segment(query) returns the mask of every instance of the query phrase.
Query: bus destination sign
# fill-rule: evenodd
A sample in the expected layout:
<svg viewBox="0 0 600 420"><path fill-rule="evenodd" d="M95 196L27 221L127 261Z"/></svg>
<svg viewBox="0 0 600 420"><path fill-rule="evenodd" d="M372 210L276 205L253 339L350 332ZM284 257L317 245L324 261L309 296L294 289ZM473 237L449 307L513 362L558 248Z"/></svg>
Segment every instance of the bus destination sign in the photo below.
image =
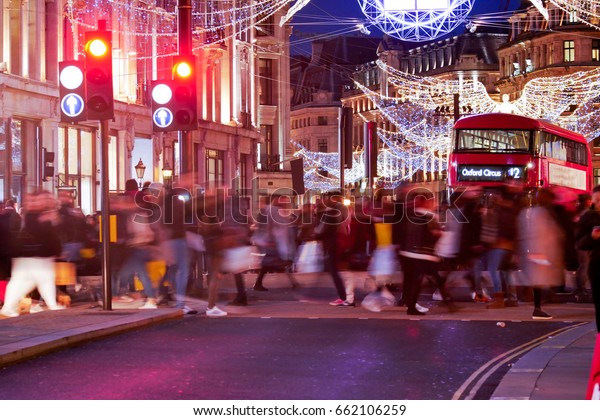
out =
<svg viewBox="0 0 600 420"><path fill-rule="evenodd" d="M509 178L516 179L523 179L525 174L525 167L521 166L497 165L458 165L458 181L467 182L501 182Z"/></svg>

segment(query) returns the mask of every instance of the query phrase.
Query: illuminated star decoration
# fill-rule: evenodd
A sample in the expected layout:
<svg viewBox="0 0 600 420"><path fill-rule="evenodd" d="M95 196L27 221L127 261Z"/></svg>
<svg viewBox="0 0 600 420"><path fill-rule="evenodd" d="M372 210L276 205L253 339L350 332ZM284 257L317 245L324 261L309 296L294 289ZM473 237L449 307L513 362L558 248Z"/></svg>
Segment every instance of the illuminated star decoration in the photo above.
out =
<svg viewBox="0 0 600 420"><path fill-rule="evenodd" d="M472 9L474 0L358 0L360 7L370 23L376 26L388 35L405 41L418 42L436 39L449 33L461 24L466 22L466 18Z"/></svg>

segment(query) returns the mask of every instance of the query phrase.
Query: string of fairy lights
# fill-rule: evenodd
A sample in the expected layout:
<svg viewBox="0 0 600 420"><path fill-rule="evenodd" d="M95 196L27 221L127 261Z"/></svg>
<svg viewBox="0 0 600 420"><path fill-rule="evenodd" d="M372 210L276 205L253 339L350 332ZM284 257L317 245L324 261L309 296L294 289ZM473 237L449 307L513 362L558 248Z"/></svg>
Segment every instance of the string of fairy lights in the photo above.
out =
<svg viewBox="0 0 600 420"><path fill-rule="evenodd" d="M135 60L172 56L178 53L173 49L177 42L177 0L167 0L160 2L148 1L95 0L91 1L69 0L66 5L65 13L74 28L78 38L76 42L82 45L84 31L96 29L96 23L100 20L110 21L112 25L111 29L117 40L132 39L144 40L155 43L156 51L146 54L137 54ZM206 1L196 1L193 6L192 19L192 37L199 40L193 50L201 49L201 45L221 43L267 20L294 0L210 0ZM288 12L284 17L290 19L292 14Z"/></svg>
<svg viewBox="0 0 600 420"><path fill-rule="evenodd" d="M600 20L600 0L548 0L557 7L568 13L572 13L578 21L580 21L596 29L600 30L598 23Z"/></svg>

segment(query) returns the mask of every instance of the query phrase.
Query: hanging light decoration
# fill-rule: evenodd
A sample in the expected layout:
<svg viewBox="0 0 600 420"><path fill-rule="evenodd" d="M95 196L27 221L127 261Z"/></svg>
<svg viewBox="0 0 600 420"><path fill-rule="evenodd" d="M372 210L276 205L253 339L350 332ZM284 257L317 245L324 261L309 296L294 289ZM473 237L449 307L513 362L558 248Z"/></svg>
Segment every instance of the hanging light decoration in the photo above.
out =
<svg viewBox="0 0 600 420"><path fill-rule="evenodd" d="M65 14L73 26L79 28L75 32L81 38L86 30L95 30L98 19L111 21L111 30L115 35L115 39L126 39L139 38L138 44L145 39L152 40L156 52L151 55L137 54L137 60L176 55L177 33L177 0L168 0L162 3L163 8L156 6L154 1L146 2L138 2L119 0L102 0L82 1L68 0L65 9ZM244 2L225 2L221 0L210 0L206 1L195 1L192 16L192 36L197 40L195 49L202 48L202 45L220 43L239 34L268 19L274 14L281 10L295 0L256 0Z"/></svg>
<svg viewBox="0 0 600 420"><path fill-rule="evenodd" d="M578 20L596 29L600 29L598 23L600 20L600 0L548 0L553 4L564 11L574 16ZM535 3L539 3L539 0L537 1L532 1L536 7L541 8Z"/></svg>
<svg viewBox="0 0 600 420"><path fill-rule="evenodd" d="M390 36L407 41L418 42L436 39L449 33L461 24L466 22L466 18L472 9L474 0L358 0L363 12L369 21Z"/></svg>
<svg viewBox="0 0 600 420"><path fill-rule="evenodd" d="M402 72L378 60L377 65L386 73L387 79L397 93L396 97L382 95L355 81L355 84L376 107L379 115L391 124L393 131L378 129L378 135L383 145L379 153L377 163L382 187L390 188L405 180L411 179L417 171L440 173L447 169L447 157L451 148L453 117L454 95L458 94L461 111L468 108L470 114L502 112L529 116L534 118L545 119L582 134L590 141L600 136L600 68L556 77L534 78L526 84L519 99L510 102L506 95L503 102L497 102L490 97L482 83L471 80L456 81L417 76ZM322 154L299 148L297 154L305 157L306 183L320 190L339 188L339 157L337 153ZM349 182L357 182L363 178L363 151L358 151L354 153L355 160L354 169L345 171L345 179ZM563 116L574 104L578 108L567 117ZM327 177L320 175L319 170L327 170ZM358 114L367 122L366 117Z"/></svg>

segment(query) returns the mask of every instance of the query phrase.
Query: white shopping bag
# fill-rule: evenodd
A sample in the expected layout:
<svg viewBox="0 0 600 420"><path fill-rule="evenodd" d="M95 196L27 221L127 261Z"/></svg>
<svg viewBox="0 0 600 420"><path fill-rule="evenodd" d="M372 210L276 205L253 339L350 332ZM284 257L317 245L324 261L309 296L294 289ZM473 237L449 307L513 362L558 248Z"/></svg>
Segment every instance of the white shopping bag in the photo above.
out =
<svg viewBox="0 0 600 420"><path fill-rule="evenodd" d="M221 269L223 272L230 273L241 273L251 269L255 269L260 266L260 255L255 246L243 246L239 247L231 248L225 250Z"/></svg>
<svg viewBox="0 0 600 420"><path fill-rule="evenodd" d="M397 257L395 249L393 245L377 247L374 252L369 263L368 274L376 279L378 283L390 277L397 271L398 267Z"/></svg>
<svg viewBox="0 0 600 420"><path fill-rule="evenodd" d="M295 262L295 271L299 273L306 273L323 272L323 255L322 246L320 241L310 241L301 245L298 251L297 258Z"/></svg>

